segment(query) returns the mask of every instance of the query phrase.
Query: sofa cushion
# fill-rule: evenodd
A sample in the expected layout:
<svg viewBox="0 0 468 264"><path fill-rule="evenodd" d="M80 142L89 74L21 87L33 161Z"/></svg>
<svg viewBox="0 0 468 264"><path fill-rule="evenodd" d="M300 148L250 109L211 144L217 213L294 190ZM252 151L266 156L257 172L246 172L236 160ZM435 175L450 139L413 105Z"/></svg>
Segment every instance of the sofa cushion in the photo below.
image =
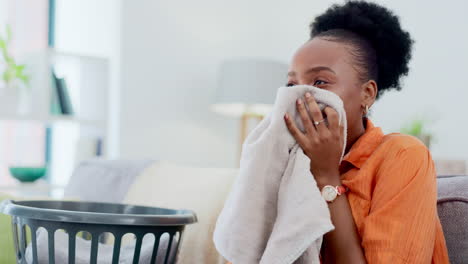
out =
<svg viewBox="0 0 468 264"><path fill-rule="evenodd" d="M188 225L183 234L177 263L199 263L222 264L227 263L215 248L212 237L217 218L223 207L235 178L238 173L238 169L232 168L210 168L181 166L175 163L166 160L162 160L146 169L135 181L130 188L123 203L179 209L189 209L195 211L199 222L192 225Z"/></svg>
<svg viewBox="0 0 468 264"><path fill-rule="evenodd" d="M463 263L467 263L468 257L468 175L456 175L452 176L438 176L438 212L440 219L443 228L449 255L450 263L454 264Z"/></svg>
<svg viewBox="0 0 468 264"><path fill-rule="evenodd" d="M65 199L104 202L111 202L118 203L122 201L126 194L129 187L137 176L148 166L157 161L149 160L114 160L94 159L82 162L74 171L67 186L66 186L64 195Z"/></svg>

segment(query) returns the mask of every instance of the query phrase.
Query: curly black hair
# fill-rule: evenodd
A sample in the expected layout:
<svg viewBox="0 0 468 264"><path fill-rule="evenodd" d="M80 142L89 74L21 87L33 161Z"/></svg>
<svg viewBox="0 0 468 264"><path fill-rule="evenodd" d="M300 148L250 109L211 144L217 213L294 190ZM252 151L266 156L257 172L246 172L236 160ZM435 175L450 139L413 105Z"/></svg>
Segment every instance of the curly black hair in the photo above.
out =
<svg viewBox="0 0 468 264"><path fill-rule="evenodd" d="M326 12L316 18L310 25L310 38L318 37L333 41L336 41L348 44L352 47L351 52L358 67L356 67L363 82L372 79L376 81L378 85L378 90L377 99L385 92L392 89L401 90L400 80L402 76L407 76L409 69L408 64L411 57L411 50L414 42L411 38L409 33L401 28L398 17L385 7L376 4L363 1L349 1L341 5L336 4L327 9Z"/></svg>

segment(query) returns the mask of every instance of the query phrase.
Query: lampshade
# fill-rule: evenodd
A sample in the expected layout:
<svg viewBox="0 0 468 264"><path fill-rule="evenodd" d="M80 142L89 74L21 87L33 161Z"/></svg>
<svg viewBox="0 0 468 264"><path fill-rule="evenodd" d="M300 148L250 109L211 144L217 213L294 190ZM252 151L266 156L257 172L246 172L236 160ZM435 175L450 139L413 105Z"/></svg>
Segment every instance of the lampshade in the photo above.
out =
<svg viewBox="0 0 468 264"><path fill-rule="evenodd" d="M218 78L218 85L214 104L210 108L217 113L232 116L239 116L245 113L265 115L270 111L275 99L276 93L278 88L286 84L288 67L287 64L272 60L253 58L237 58L223 61L220 66Z"/></svg>

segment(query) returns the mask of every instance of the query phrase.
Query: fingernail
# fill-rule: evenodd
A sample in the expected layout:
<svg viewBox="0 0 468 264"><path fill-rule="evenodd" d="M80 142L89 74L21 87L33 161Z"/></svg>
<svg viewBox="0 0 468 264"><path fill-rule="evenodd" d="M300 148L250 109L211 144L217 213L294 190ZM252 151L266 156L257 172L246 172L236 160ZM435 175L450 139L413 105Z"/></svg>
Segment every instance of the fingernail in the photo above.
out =
<svg viewBox="0 0 468 264"><path fill-rule="evenodd" d="M284 116L284 117L287 121L289 118L288 114L286 113Z"/></svg>
<svg viewBox="0 0 468 264"><path fill-rule="evenodd" d="M297 100L297 104L300 104L298 105L302 104L302 100L300 98L298 99Z"/></svg>
<svg viewBox="0 0 468 264"><path fill-rule="evenodd" d="M306 92L305 95L306 98L308 98L312 95L308 92Z"/></svg>

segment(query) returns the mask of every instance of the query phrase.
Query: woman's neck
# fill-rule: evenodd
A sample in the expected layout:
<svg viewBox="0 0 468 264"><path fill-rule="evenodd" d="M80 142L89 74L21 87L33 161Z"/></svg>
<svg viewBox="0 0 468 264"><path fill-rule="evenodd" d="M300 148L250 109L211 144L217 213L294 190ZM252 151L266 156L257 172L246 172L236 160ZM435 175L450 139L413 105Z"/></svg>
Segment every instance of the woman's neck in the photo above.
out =
<svg viewBox="0 0 468 264"><path fill-rule="evenodd" d="M365 116L357 126L348 126L347 146L346 145L345 154L347 154L352 147L355 142L365 133L367 121Z"/></svg>

